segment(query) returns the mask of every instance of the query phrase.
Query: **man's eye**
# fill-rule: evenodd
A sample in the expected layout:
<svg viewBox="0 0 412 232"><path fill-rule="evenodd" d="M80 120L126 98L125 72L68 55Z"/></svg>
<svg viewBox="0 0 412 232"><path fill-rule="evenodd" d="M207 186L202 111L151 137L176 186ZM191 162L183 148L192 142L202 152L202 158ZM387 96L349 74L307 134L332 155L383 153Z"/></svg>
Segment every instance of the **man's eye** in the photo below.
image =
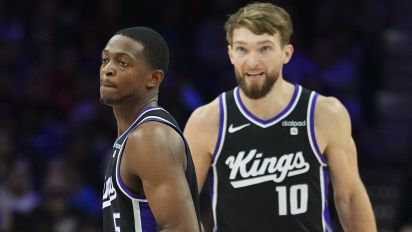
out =
<svg viewBox="0 0 412 232"><path fill-rule="evenodd" d="M125 67L129 64L125 61L120 61L118 62L121 67Z"/></svg>
<svg viewBox="0 0 412 232"><path fill-rule="evenodd" d="M266 52L271 50L273 49L269 46L265 46L261 48L262 53L263 52Z"/></svg>
<svg viewBox="0 0 412 232"><path fill-rule="evenodd" d="M103 64L107 64L109 60L108 58L103 57L101 60L102 65Z"/></svg>
<svg viewBox="0 0 412 232"><path fill-rule="evenodd" d="M244 54L248 52L247 51L244 47L239 47L235 48L235 51L240 54Z"/></svg>

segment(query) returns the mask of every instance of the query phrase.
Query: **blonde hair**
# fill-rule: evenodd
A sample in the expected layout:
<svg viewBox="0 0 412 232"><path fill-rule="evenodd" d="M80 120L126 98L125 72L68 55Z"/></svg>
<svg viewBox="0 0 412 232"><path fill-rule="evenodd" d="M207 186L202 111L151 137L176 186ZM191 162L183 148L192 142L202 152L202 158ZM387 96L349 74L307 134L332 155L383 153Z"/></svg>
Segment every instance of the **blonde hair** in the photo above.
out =
<svg viewBox="0 0 412 232"><path fill-rule="evenodd" d="M257 2L246 5L245 7L241 8L235 13L229 16L229 19L225 22L226 39L230 46L232 44L233 34L234 29L241 27L245 27L255 34L259 35L266 33L273 35L276 33L279 33L281 45L289 44L291 36L293 32L293 27L291 19L289 14L282 8L278 6L274 5L270 3L263 3Z"/></svg>

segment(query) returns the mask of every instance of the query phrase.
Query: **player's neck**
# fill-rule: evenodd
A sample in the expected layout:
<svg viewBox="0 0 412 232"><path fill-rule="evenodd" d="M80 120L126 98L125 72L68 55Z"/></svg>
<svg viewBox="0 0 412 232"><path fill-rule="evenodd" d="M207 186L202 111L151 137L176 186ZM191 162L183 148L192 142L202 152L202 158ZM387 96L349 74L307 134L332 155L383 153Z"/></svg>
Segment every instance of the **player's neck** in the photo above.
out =
<svg viewBox="0 0 412 232"><path fill-rule="evenodd" d="M272 118L283 110L288 105L292 98L295 88L295 86L288 82L287 82L281 78L279 78L274 85L270 91L265 97L258 99L253 99L249 98L240 90L240 96L243 103L250 112L260 119L265 120Z"/></svg>
<svg viewBox="0 0 412 232"><path fill-rule="evenodd" d="M141 113L142 110L149 106L157 106L158 98L157 94L156 96L151 97L146 100L136 104L137 103L123 105L119 106L114 106L113 109L114 114L117 122L118 134L119 135L123 133L135 120L137 116Z"/></svg>

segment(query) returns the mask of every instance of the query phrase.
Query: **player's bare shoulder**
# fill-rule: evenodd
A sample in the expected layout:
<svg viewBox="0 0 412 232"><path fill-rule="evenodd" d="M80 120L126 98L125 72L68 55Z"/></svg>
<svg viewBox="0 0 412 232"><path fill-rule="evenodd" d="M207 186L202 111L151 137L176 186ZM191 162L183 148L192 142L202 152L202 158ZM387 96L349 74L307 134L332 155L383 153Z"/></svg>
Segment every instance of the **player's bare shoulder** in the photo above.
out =
<svg viewBox="0 0 412 232"><path fill-rule="evenodd" d="M194 130L198 133L213 133L211 134L217 133L219 126L219 104L218 97L211 102L198 108L192 113L187 122L185 128L185 133Z"/></svg>
<svg viewBox="0 0 412 232"><path fill-rule="evenodd" d="M148 121L143 123L130 133L128 143L132 143L139 146L139 148L135 148L141 150L145 149L150 151L157 150L174 150L174 147L179 146L183 146L184 144L179 134L170 126L164 123L156 121Z"/></svg>
<svg viewBox="0 0 412 232"><path fill-rule="evenodd" d="M143 123L130 133L126 145L124 155L124 160L127 160L124 166L132 169L135 174L141 177L146 171L152 172L157 168L164 168L165 165L174 165L176 161L183 167L186 165L186 157L184 151L185 149L183 141L178 133L170 126L164 123L153 121L149 121Z"/></svg>
<svg viewBox="0 0 412 232"><path fill-rule="evenodd" d="M203 151L211 154L216 142L219 130L219 101L217 97L216 99L209 103L198 108L192 113L187 122L184 131L184 135L186 138L193 153L203 153L198 151Z"/></svg>
<svg viewBox="0 0 412 232"><path fill-rule="evenodd" d="M328 144L330 140L340 136L350 134L351 130L351 125L349 113L345 107L337 98L333 97L328 97L320 95L319 96L316 103L315 112L315 122L316 136L319 137L320 146L322 147L322 143L324 142Z"/></svg>
<svg viewBox="0 0 412 232"><path fill-rule="evenodd" d="M325 122L332 122L330 123L341 122L342 124L342 120L348 120L349 116L348 112L344 106L338 99L334 97L330 97L319 95L318 99L317 100L315 111L315 117L316 121Z"/></svg>

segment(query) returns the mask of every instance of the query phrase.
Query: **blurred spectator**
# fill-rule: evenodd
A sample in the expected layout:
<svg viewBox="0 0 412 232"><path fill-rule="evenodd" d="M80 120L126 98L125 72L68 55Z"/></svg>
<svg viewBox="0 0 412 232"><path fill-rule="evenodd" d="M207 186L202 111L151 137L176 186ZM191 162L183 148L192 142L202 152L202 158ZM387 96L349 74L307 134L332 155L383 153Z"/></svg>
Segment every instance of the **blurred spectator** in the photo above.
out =
<svg viewBox="0 0 412 232"><path fill-rule="evenodd" d="M32 212L39 205L39 195L34 189L29 163L23 159L21 160L16 160L11 164L7 173L7 178L4 185L0 186L0 228L3 231L25 231L25 228L30 228L34 223L31 219Z"/></svg>

